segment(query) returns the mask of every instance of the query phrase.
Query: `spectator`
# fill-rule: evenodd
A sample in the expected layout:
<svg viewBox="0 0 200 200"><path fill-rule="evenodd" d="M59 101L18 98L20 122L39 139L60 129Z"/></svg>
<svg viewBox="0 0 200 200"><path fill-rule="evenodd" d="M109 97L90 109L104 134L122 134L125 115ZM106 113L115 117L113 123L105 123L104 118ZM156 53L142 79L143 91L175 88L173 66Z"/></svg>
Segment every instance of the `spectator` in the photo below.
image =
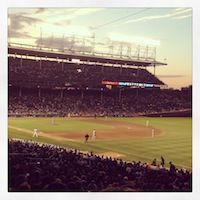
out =
<svg viewBox="0 0 200 200"><path fill-rule="evenodd" d="M76 150L62 148L57 146L22 140L9 140L9 191L86 191L96 192L99 191L191 191L191 180L192 174L188 171L180 170L176 173L175 167L170 161L170 170L164 168L160 169L149 168L148 165L137 162L133 162L129 163L114 159L101 157L90 153L84 154Z"/></svg>
<svg viewBox="0 0 200 200"><path fill-rule="evenodd" d="M165 163L165 161L162 155L161 158L161 166L164 167Z"/></svg>
<svg viewBox="0 0 200 200"><path fill-rule="evenodd" d="M170 161L169 163L170 167L170 172L172 175L176 173L176 168L174 164Z"/></svg>
<svg viewBox="0 0 200 200"><path fill-rule="evenodd" d="M154 158L151 164L151 165L156 166L156 158Z"/></svg>

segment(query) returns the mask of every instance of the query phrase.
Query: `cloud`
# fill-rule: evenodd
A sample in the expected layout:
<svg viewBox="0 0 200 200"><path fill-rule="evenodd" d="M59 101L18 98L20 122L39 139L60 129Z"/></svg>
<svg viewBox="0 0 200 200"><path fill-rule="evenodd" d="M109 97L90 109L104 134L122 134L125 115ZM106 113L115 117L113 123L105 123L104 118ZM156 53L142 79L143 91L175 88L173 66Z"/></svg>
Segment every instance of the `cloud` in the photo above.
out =
<svg viewBox="0 0 200 200"><path fill-rule="evenodd" d="M175 9L174 10L174 11L178 11L183 10L186 8L184 7L180 7Z"/></svg>
<svg viewBox="0 0 200 200"><path fill-rule="evenodd" d="M8 31L8 37L13 38L32 38L32 36L25 31L17 31L13 29L12 29Z"/></svg>
<svg viewBox="0 0 200 200"><path fill-rule="evenodd" d="M11 37L15 38L26 37L30 37L39 33L40 29L40 27L44 30L51 33L52 31L55 32L64 32L67 34L75 34L79 33L81 35L91 35L91 30L88 28L81 25L76 25L72 24L72 20L76 18L77 17L87 16L93 13L99 12L100 11L104 9L102 8L69 8L65 9L65 8L60 9L50 8L38 8L34 9L22 9L17 12L10 12L8 22L9 22L8 31L8 36Z"/></svg>
<svg viewBox="0 0 200 200"><path fill-rule="evenodd" d="M54 25L59 26L67 26L71 24L71 20L67 20L69 19L65 20L59 21L53 23Z"/></svg>
<svg viewBox="0 0 200 200"><path fill-rule="evenodd" d="M160 40L157 40L150 38L138 36L128 35L116 32L109 32L111 33L107 33L109 34L107 35L110 40L113 41L125 42L129 44L131 43L145 45L155 46L159 46L160 44Z"/></svg>
<svg viewBox="0 0 200 200"><path fill-rule="evenodd" d="M189 15L185 15L176 17L173 18L179 20L191 17L192 15L190 13Z"/></svg>
<svg viewBox="0 0 200 200"><path fill-rule="evenodd" d="M40 14L46 11L46 8L38 8L35 12L35 14Z"/></svg>
<svg viewBox="0 0 200 200"><path fill-rule="evenodd" d="M23 37L31 37L31 35L25 30L23 29L28 25L37 24L35 23L42 22L43 20L36 18L27 16L24 14L11 14L9 15L9 19L8 36L11 37L16 37L14 38Z"/></svg>
<svg viewBox="0 0 200 200"><path fill-rule="evenodd" d="M75 10L73 14L71 15L74 17L88 15L98 12L103 10L103 8L83 8Z"/></svg>
<svg viewBox="0 0 200 200"><path fill-rule="evenodd" d="M177 78L186 77L183 75L157 75L157 77L162 78Z"/></svg>
<svg viewBox="0 0 200 200"><path fill-rule="evenodd" d="M30 24L36 23L44 21L43 20L36 18L28 16L24 14L10 14L9 17L11 21L11 25L14 25L16 23L21 24L25 24L23 23L27 24L32 25Z"/></svg>
<svg viewBox="0 0 200 200"><path fill-rule="evenodd" d="M175 16L183 14L191 11L191 8L185 9L184 9L180 8L182 9L177 9L173 10L170 12L166 14L160 15L154 15L142 17L135 19L126 21L125 23L139 22L144 21L144 22L154 20L161 19L170 18L174 18Z"/></svg>
<svg viewBox="0 0 200 200"><path fill-rule="evenodd" d="M50 16L51 23L53 23L55 25L60 25L67 26L72 23L71 22L72 20L78 17L91 15L92 14L99 12L103 10L103 8L81 8L77 9L62 9L58 11L54 11L56 12L54 14Z"/></svg>

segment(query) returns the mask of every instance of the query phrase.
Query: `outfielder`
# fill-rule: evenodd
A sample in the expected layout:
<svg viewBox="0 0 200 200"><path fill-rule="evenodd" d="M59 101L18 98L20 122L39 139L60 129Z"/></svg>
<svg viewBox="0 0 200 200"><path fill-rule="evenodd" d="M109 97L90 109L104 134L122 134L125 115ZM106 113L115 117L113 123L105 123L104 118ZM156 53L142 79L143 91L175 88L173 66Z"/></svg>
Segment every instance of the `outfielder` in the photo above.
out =
<svg viewBox="0 0 200 200"><path fill-rule="evenodd" d="M95 140L96 138L96 130L94 129L92 133L92 140Z"/></svg>

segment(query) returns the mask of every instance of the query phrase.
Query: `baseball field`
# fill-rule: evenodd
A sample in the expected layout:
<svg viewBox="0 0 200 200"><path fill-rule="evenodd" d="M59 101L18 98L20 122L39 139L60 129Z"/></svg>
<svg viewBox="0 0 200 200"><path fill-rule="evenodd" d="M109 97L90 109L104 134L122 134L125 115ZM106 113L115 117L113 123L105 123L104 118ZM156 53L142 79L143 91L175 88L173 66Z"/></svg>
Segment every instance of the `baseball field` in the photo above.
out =
<svg viewBox="0 0 200 200"><path fill-rule="evenodd" d="M9 118L8 123L8 138L16 138L32 140L67 147L78 149L84 151L94 152L95 154L115 157L132 162L132 160L150 163L155 157L159 164L161 154L165 159L167 167L170 160L178 167L190 169L192 168L192 118L163 118L165 117L157 118L143 117L125 118L92 118L34 118L28 117L26 118ZM33 129L37 129L40 137L33 137ZM89 139L87 143L84 143L84 138L85 134L89 134ZM92 132L94 128L96 131L96 138L92 140Z"/></svg>

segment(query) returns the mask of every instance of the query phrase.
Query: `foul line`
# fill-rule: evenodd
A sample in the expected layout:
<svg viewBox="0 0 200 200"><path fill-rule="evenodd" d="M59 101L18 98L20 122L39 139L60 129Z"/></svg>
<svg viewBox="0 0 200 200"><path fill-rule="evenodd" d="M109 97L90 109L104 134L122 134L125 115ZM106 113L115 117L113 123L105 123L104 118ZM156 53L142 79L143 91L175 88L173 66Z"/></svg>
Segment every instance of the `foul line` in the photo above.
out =
<svg viewBox="0 0 200 200"><path fill-rule="evenodd" d="M64 140L71 141L75 142L76 140L66 138L55 136L57 137L53 137L46 133L39 131L39 134L42 136L53 139L58 140ZM32 134L34 132L28 129L20 128L14 126L10 126L9 124L8 128L9 128L19 131L26 133L28 133Z"/></svg>

